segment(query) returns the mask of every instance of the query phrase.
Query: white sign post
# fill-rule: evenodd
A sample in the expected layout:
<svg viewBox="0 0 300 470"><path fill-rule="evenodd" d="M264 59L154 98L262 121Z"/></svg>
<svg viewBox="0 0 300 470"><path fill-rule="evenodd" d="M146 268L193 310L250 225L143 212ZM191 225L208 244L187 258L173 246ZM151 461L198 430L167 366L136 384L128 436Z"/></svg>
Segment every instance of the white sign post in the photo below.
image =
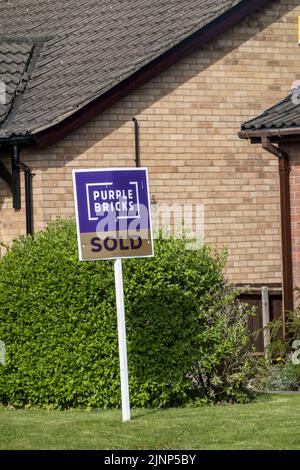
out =
<svg viewBox="0 0 300 470"><path fill-rule="evenodd" d="M122 258L140 258L153 256L153 246L151 220L148 175L146 168L117 168L113 169L91 169L73 170L73 176L79 259L83 261L103 260L114 259L114 267L117 313L120 368L122 414L123 423L130 420L130 409L125 316L122 265Z"/></svg>
<svg viewBox="0 0 300 470"><path fill-rule="evenodd" d="M117 316L118 326L119 359L120 363L121 396L122 410L122 420L125 422L130 420L130 404L129 393L128 370L127 357L126 334L125 312L124 301L123 281L122 266L122 260L119 258L114 260L115 289L116 289Z"/></svg>

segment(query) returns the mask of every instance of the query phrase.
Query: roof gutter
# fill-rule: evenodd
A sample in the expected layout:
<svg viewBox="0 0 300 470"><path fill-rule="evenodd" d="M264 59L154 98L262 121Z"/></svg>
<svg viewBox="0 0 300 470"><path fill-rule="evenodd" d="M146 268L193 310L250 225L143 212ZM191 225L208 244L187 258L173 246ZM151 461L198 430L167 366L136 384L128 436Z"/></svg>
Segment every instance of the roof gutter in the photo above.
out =
<svg viewBox="0 0 300 470"><path fill-rule="evenodd" d="M32 136L30 135L23 136L21 135L13 135L15 136L7 137L1 137L0 135L0 145L3 144L7 144L11 145L24 143L25 144L29 144L34 143L34 140Z"/></svg>
<svg viewBox="0 0 300 470"><path fill-rule="evenodd" d="M281 138L282 137L288 136L299 135L300 133L300 127L289 127L291 128L287 128L281 129L283 128L273 129L275 128L267 129L255 129L243 130L238 133L239 138L244 139L249 139L258 138L262 139L270 137L270 138L275 137Z"/></svg>
<svg viewBox="0 0 300 470"><path fill-rule="evenodd" d="M115 86L110 90L84 106L62 121L42 131L35 133L33 136L36 142L41 145L48 145L55 143L83 125L144 84L181 59L194 52L249 15L259 8L265 5L270 0L244 0L207 25L191 35L153 61L143 67L138 71Z"/></svg>

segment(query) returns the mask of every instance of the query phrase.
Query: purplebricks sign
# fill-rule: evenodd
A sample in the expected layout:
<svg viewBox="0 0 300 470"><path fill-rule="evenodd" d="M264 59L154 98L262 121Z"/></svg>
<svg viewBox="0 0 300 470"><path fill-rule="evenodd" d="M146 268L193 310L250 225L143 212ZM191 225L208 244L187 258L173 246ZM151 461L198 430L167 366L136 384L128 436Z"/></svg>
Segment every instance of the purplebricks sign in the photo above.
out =
<svg viewBox="0 0 300 470"><path fill-rule="evenodd" d="M153 244L152 237L148 179L147 169L140 168L121 169L92 170L73 170L73 180L75 200L79 256L79 260L93 260L153 256Z"/></svg>

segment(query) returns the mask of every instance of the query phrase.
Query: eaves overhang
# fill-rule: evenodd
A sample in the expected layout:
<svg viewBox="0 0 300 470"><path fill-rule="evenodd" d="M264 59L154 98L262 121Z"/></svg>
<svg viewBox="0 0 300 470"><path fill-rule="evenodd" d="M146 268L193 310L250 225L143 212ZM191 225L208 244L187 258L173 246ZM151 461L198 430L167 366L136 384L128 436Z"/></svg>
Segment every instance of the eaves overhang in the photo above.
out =
<svg viewBox="0 0 300 470"><path fill-rule="evenodd" d="M52 122L48 127L41 130L37 125L35 129L27 129L21 132L26 136L30 135L34 141L40 145L49 145L54 144L82 126L101 113L174 64L181 59L195 51L217 37L228 29L266 4L270 0L243 0L220 16L167 51L103 94L89 102L78 108L73 110L71 114L66 116L59 122ZM15 136L2 136L6 139L13 139L22 137L16 129Z"/></svg>

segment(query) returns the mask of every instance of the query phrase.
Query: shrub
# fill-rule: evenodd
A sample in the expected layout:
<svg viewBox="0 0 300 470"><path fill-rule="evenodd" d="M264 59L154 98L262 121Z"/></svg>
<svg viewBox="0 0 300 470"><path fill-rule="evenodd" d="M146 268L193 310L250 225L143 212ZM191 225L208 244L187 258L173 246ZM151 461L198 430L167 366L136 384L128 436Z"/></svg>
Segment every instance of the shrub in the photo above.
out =
<svg viewBox="0 0 300 470"><path fill-rule="evenodd" d="M223 288L213 294L212 301L203 312L203 328L199 331L198 340L200 359L194 366L192 375L196 386L197 394L201 390L200 396L204 396L207 400L216 402L225 401L234 401L245 402L249 400L250 396L247 384L252 372L252 368L249 353L251 349L249 343L249 334L246 328L245 319L255 312L248 305L237 301L238 290L224 284Z"/></svg>
<svg viewBox="0 0 300 470"><path fill-rule="evenodd" d="M57 220L33 240L29 237L16 241L0 264L0 339L6 343L6 366L0 366L0 401L15 406L50 406L62 409L75 406L92 407L118 407L120 403L119 367L113 267L112 261L78 262L75 224L73 220ZM246 327L247 311L236 302L237 292L227 286L223 276L224 256L213 253L206 247L193 251L186 250L186 240L165 240L161 238L155 242L155 258L125 260L123 264L128 347L131 404L135 406L168 406L185 404L192 396L215 401L227 399L244 400L247 395L245 388L249 366Z"/></svg>
<svg viewBox="0 0 300 470"><path fill-rule="evenodd" d="M300 366L299 362L300 324L300 307L296 307L295 311L285 312L285 315L269 323L265 329L270 339L270 343L267 349L267 359L262 359L257 362L255 366L255 373L252 380L252 384L256 390L261 391L267 390L282 391L298 391L300 388Z"/></svg>
<svg viewBox="0 0 300 470"><path fill-rule="evenodd" d="M270 339L270 343L267 350L268 357L276 359L276 358L285 357L290 355L294 340L295 341L300 340L300 306L293 311L287 312L286 311L284 316L272 321L267 325L265 329ZM285 334L282 333L285 331Z"/></svg>
<svg viewBox="0 0 300 470"><path fill-rule="evenodd" d="M300 390L300 365L292 363L291 359L277 361L265 360L259 361L256 367L256 375L253 381L253 385L257 391L296 391Z"/></svg>
<svg viewBox="0 0 300 470"><path fill-rule="evenodd" d="M293 311L288 311L275 320L271 321L263 330L258 330L256 333L258 334L264 331L267 335L269 339L269 343L266 351L267 359L265 364L267 368L269 363L283 362L287 359L292 359L294 356L297 361L300 354L298 352L300 344L300 305ZM264 360L259 362L259 366L263 365ZM257 374L260 375L259 369Z"/></svg>

